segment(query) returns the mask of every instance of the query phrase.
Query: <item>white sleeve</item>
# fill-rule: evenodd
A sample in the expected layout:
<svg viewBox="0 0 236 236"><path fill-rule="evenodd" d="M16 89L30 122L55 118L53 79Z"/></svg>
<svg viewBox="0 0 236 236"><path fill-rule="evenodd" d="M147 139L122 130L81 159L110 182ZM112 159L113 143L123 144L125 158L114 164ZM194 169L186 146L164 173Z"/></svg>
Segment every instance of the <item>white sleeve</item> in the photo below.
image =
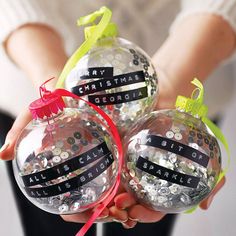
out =
<svg viewBox="0 0 236 236"><path fill-rule="evenodd" d="M57 11L56 4L54 4L54 1L44 0L0 0L0 44L5 41L5 40L9 35L13 31L23 25L29 23L39 23L48 25L54 28L63 23L61 22L61 18Z"/></svg>
<svg viewBox="0 0 236 236"><path fill-rule="evenodd" d="M181 12L178 14L170 29L170 32L172 32L182 19L190 15L194 14L205 13L209 13L221 16L223 19L229 23L235 32L236 32L236 0L181 0L181 4L182 8Z"/></svg>

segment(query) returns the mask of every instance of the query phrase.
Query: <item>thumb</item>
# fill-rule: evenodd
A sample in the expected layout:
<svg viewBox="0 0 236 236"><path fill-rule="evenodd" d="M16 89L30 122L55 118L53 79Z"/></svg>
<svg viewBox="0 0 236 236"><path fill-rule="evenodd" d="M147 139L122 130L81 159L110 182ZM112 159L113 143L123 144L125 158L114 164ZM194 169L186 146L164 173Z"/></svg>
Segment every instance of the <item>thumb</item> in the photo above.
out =
<svg viewBox="0 0 236 236"><path fill-rule="evenodd" d="M213 200L213 199L215 196L224 185L226 181L226 179L224 176L217 184L209 196L204 200L200 203L200 207L204 210L207 210L210 206Z"/></svg>
<svg viewBox="0 0 236 236"><path fill-rule="evenodd" d="M12 127L8 133L6 137L5 143L0 150L0 159L5 160L12 160L14 157L14 148L18 137L21 132L30 121L32 118L32 116L30 112L27 108L19 114L19 115L16 119Z"/></svg>

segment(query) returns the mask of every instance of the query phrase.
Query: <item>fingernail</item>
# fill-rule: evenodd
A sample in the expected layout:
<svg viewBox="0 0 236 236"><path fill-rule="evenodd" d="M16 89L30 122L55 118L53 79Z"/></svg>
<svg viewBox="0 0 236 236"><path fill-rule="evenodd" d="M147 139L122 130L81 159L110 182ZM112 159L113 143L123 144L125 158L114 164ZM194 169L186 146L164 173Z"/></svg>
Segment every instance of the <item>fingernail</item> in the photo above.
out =
<svg viewBox="0 0 236 236"><path fill-rule="evenodd" d="M213 196L212 196L208 198L207 205L207 210L209 208L213 200Z"/></svg>
<svg viewBox="0 0 236 236"><path fill-rule="evenodd" d="M122 210L126 210L126 207L119 207L117 206L118 209Z"/></svg>
<svg viewBox="0 0 236 236"><path fill-rule="evenodd" d="M122 224L125 229L130 229L134 227L132 226L130 226L126 224L122 223Z"/></svg>
<svg viewBox="0 0 236 236"><path fill-rule="evenodd" d="M127 208L128 207L124 206L119 209L123 210L126 210Z"/></svg>
<svg viewBox="0 0 236 236"><path fill-rule="evenodd" d="M99 215L101 216L97 217L98 220L107 218L109 215Z"/></svg>
<svg viewBox="0 0 236 236"><path fill-rule="evenodd" d="M130 220L138 222L140 220L138 219L134 219L136 218L129 217Z"/></svg>
<svg viewBox="0 0 236 236"><path fill-rule="evenodd" d="M114 217L113 221L116 222L120 223L124 223L128 221L128 219L124 220L116 219Z"/></svg>
<svg viewBox="0 0 236 236"><path fill-rule="evenodd" d="M0 152L2 152L7 149L10 144L8 141L7 143L6 143L1 147Z"/></svg>
<svg viewBox="0 0 236 236"><path fill-rule="evenodd" d="M123 205L125 204L123 202L122 205L118 203L117 205L117 202L115 202L115 206L119 209L121 210L125 210L127 208Z"/></svg>
<svg viewBox="0 0 236 236"><path fill-rule="evenodd" d="M115 218L111 220L114 222L121 223L121 221L117 219L116 220Z"/></svg>

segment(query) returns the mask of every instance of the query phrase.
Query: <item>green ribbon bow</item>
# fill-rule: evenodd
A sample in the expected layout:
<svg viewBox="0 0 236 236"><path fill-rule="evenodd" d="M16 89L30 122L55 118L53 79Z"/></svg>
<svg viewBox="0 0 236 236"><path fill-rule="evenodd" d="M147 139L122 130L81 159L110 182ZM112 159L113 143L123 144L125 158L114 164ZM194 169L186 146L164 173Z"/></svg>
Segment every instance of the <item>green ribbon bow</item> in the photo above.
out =
<svg viewBox="0 0 236 236"><path fill-rule="evenodd" d="M219 176L217 183L224 177L229 168L230 162L230 153L228 143L226 139L221 131L211 120L207 118L208 107L204 104L203 105L204 92L204 88L202 84L199 80L195 78L191 83L195 85L197 87L193 92L191 98L188 98L183 96L179 96L177 97L175 107L185 112L187 112L197 117L202 120L205 125L210 129L217 139L219 139L224 146L227 153L228 157L226 168L222 170ZM197 206L187 211L186 212L186 213L190 213L194 211L198 206ZM196 92L198 92L198 94L197 98L193 98Z"/></svg>
<svg viewBox="0 0 236 236"><path fill-rule="evenodd" d="M89 24L93 24L92 26L88 27L86 27L84 31L85 35L85 40L82 44L74 53L69 59L66 64L60 76L59 77L56 87L59 88L63 87L65 79L66 79L71 70L75 67L77 63L96 43L98 39L105 37L113 37L117 35L117 28L115 24L110 22L112 16L112 12L107 7L103 6L97 11L93 12L93 13L86 16L82 17L77 21L77 25L80 26L88 25ZM96 26L95 22L98 17L102 17L100 21Z"/></svg>

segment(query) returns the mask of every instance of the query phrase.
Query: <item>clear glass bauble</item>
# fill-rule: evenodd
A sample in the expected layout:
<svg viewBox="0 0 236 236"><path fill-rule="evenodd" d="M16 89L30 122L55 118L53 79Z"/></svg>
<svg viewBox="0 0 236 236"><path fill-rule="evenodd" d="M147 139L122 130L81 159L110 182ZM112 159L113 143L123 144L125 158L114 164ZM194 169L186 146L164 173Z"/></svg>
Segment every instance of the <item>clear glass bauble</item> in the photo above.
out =
<svg viewBox="0 0 236 236"><path fill-rule="evenodd" d="M158 95L158 83L157 74L149 56L144 51L134 44L124 39L120 38L111 37L101 39L93 46L91 50L80 59L74 69L71 70L65 81L65 89L66 89L82 97L100 107L107 113L117 126L120 132L124 132L129 129L130 125L147 112L150 112L156 104ZM82 101L72 100L70 97L67 101L69 107L78 107L80 108L86 105Z"/></svg>
<svg viewBox="0 0 236 236"><path fill-rule="evenodd" d="M164 110L151 113L140 119L130 130L126 135L123 140L126 157L122 175L126 189L133 194L140 203L154 210L161 211L167 213L175 213L184 211L190 209L201 202L206 197L207 197L214 187L218 179L221 168L221 152L217 140L204 123L199 119L194 117L187 113L181 112L177 110Z"/></svg>
<svg viewBox="0 0 236 236"><path fill-rule="evenodd" d="M104 124L98 117L93 114L75 109L65 108L63 112L49 120L34 120L23 130L17 142L15 152L15 159L13 162L14 175L21 190L28 199L36 206L48 212L56 214L71 214L84 211L94 206L107 197L115 182L118 170L117 152L114 140Z"/></svg>

